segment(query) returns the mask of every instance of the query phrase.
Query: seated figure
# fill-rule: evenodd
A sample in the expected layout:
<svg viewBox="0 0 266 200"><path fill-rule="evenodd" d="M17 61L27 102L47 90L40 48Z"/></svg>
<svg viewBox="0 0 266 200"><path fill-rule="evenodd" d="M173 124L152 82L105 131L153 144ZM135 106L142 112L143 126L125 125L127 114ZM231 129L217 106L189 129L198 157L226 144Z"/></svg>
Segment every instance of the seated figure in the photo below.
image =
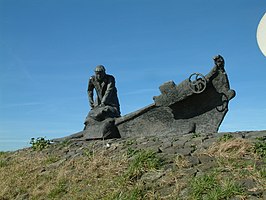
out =
<svg viewBox="0 0 266 200"><path fill-rule="evenodd" d="M85 130L88 125L92 125L95 121L99 122L104 120L108 118L111 118L120 117L120 107L118 98L117 94L117 90L115 86L115 78L111 75L106 74L105 69L103 65L98 65L95 69L95 75L91 76L89 80L88 87L88 91L87 89L89 101L91 108L91 110L86 118L85 123ZM94 101L94 98L94 89L96 92L96 97Z"/></svg>

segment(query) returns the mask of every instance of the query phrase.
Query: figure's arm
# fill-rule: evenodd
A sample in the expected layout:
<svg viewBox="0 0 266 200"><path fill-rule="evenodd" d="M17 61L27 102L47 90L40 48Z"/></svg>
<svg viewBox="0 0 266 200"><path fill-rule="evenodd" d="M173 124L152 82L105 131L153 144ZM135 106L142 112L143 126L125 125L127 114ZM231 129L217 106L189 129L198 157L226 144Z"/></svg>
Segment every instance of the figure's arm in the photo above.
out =
<svg viewBox="0 0 266 200"><path fill-rule="evenodd" d="M101 103L106 105L106 103L107 99L111 96L113 91L115 88L115 81L114 77L110 76L108 80L108 82L107 86L106 91L102 99Z"/></svg>
<svg viewBox="0 0 266 200"><path fill-rule="evenodd" d="M92 80L92 76L89 81L87 93L88 93L88 97L91 108L94 108L94 104L93 95L94 85Z"/></svg>

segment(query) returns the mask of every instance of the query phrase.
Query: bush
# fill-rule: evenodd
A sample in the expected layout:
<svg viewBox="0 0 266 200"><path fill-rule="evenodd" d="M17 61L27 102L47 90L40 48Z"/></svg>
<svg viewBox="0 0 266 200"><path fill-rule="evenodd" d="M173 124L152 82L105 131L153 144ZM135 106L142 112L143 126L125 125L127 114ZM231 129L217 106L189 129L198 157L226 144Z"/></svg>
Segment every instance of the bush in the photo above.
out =
<svg viewBox="0 0 266 200"><path fill-rule="evenodd" d="M266 158L266 137L261 137L257 138L257 140L254 145L254 152L262 158Z"/></svg>
<svg viewBox="0 0 266 200"><path fill-rule="evenodd" d="M48 147L49 144L51 144L50 140L46 140L44 137L37 137L39 138L34 139L36 138L31 138L30 144L32 145L32 149L35 150L41 151L42 150Z"/></svg>
<svg viewBox="0 0 266 200"><path fill-rule="evenodd" d="M229 140L234 138L232 134L225 134L219 138L220 143L221 142L225 142Z"/></svg>

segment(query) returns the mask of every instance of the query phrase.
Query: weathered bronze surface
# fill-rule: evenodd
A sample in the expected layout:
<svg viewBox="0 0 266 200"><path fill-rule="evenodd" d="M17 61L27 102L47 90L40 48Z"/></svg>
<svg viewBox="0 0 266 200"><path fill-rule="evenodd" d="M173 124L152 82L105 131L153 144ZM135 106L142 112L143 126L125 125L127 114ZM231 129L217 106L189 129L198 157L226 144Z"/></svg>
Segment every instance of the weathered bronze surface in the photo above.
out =
<svg viewBox="0 0 266 200"><path fill-rule="evenodd" d="M113 76L105 74L105 69L98 65L95 70L95 75L90 78L88 90L89 100L92 109L88 115L85 122L85 128L83 131L61 139L79 139L84 140L121 137L171 134L206 133L213 133L218 132L219 127L228 111L228 106L229 102L236 94L234 90L230 89L229 80L224 67L224 60L222 56L218 55L213 58L215 64L211 71L205 76L199 73L192 73L189 78L177 85L172 81L168 81L160 86L161 95L153 97L154 103L134 112L121 117L120 114L119 102L117 96L117 91L115 87L115 80ZM95 88L97 95L97 100L93 101L93 91Z"/></svg>

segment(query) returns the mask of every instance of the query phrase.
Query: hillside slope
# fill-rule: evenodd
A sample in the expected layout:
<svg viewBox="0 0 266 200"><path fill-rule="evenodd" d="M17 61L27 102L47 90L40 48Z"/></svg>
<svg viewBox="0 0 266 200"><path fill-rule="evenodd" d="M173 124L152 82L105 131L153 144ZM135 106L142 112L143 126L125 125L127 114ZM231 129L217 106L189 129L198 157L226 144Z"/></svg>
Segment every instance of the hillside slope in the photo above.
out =
<svg viewBox="0 0 266 200"><path fill-rule="evenodd" d="M191 134L180 136L173 135L120 139L89 141L68 141L46 145L41 146L41 142L34 142L36 149L28 148L12 152L0 152L0 200L17 199L120 199L209 199L266 199L266 131L251 132L224 133L212 134Z"/></svg>

